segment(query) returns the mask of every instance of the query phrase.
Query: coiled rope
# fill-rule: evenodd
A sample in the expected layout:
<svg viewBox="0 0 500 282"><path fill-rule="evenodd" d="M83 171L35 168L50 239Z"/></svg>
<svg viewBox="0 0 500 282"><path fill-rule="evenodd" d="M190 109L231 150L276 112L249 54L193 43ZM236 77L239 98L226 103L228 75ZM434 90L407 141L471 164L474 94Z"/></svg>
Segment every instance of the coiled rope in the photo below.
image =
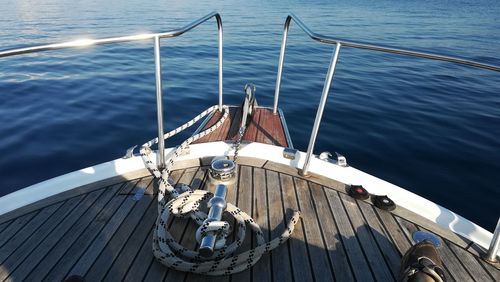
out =
<svg viewBox="0 0 500 282"><path fill-rule="evenodd" d="M295 212L289 221L286 230L278 237L267 243L259 226L250 216L232 204L227 202L226 210L236 221L238 230L235 241L227 246L226 241L229 231L229 224L224 221L213 221L209 223L203 223L208 214L201 208L214 194L203 190L192 190L188 185L183 185L179 188L175 188L169 176L176 160L188 146L189 144L202 137L211 133L223 124L229 113L228 106L223 106L223 115L213 126L187 139L167 156L166 166L162 171L150 160L151 147L158 142L158 137L142 145L140 153L145 165L159 182L158 203L158 215L153 236L153 252L158 261L171 269L208 275L226 275L236 273L252 267L260 258L264 254L283 244L291 235L300 216L299 212ZM167 223L171 215L178 217L191 217L200 227L197 232L196 237L198 241L209 232L215 232L217 236L216 250L211 257L202 257L199 252L190 250L177 243L168 231ZM164 139L169 138L188 128L205 116L216 111L219 106L212 106L191 120L164 135ZM235 252L245 239L246 227L247 223L255 234L257 242L257 247L236 255Z"/></svg>

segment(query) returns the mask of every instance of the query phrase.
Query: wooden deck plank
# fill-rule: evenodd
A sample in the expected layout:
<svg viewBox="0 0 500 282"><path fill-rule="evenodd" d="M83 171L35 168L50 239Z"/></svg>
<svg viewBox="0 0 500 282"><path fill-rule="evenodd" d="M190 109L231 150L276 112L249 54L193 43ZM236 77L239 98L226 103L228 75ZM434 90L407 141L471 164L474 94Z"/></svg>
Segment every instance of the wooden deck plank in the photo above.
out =
<svg viewBox="0 0 500 282"><path fill-rule="evenodd" d="M342 243L341 236L337 228L327 201L326 196L323 190L323 187L316 183L309 182L311 194L312 195L311 199L313 202L317 216L319 220L319 225L322 231L326 246L326 249L328 253L335 278L338 281L353 281L354 279L353 273L346 253Z"/></svg>
<svg viewBox="0 0 500 282"><path fill-rule="evenodd" d="M222 115L221 113L217 111L212 116L202 129L200 132L209 128L215 124L220 118ZM214 133L211 133L193 142L193 144L209 142L212 142L209 140L213 139L213 137Z"/></svg>
<svg viewBox="0 0 500 282"><path fill-rule="evenodd" d="M257 142L266 144L270 144L275 145L276 141L274 138L272 130L273 124L273 120L270 114L266 109L258 108L259 109L255 109L260 112L259 122L257 125L257 134L255 140Z"/></svg>
<svg viewBox="0 0 500 282"><path fill-rule="evenodd" d="M333 281L334 277L330 265L329 259L326 251L325 250L325 246L319 224L310 192L310 188L306 180L299 178L294 178L295 187L295 191L297 195L298 202L302 217L302 221L304 224L305 237L312 267L314 277L316 281L326 280L327 281Z"/></svg>
<svg viewBox="0 0 500 282"><path fill-rule="evenodd" d="M144 281L160 281L164 279L167 274L171 270L167 268L160 263L155 259L154 259L145 277L144 276ZM173 218L169 224L169 229L172 236L178 242L181 238L183 229L179 227L184 225L187 219L177 218ZM196 168L192 169L187 169L177 176L175 180L176 182L175 187L177 188L184 184L190 184L193 177L196 171Z"/></svg>
<svg viewBox="0 0 500 282"><path fill-rule="evenodd" d="M43 278L59 260L80 234L95 217L102 208L112 197L121 185L116 185L112 187L90 192L86 198L64 219L62 223L58 225L46 239L39 244L39 245L30 255L15 271L12 276L20 280L31 280Z"/></svg>
<svg viewBox="0 0 500 282"><path fill-rule="evenodd" d="M286 147L288 146L285 133L282 125L280 116L273 114L271 109L257 107L252 115L243 138L244 141L265 143ZM215 131L197 140L193 143L199 143L230 140L237 140L241 121L241 107L230 107L230 112L227 120ZM219 120L221 116L220 112L216 112L205 125L202 130L209 128Z"/></svg>
<svg viewBox="0 0 500 282"><path fill-rule="evenodd" d="M269 221L270 237L273 238L280 236L285 229L285 225L284 214L282 206L283 205L282 196L280 190L280 182L279 175L277 172L266 170L266 186L268 199L269 215ZM292 272L291 268L289 243L288 242L279 248L273 250L271 253L272 270L271 270L274 281L293 281Z"/></svg>
<svg viewBox="0 0 500 282"><path fill-rule="evenodd" d="M231 107L229 110L228 120L226 120L217 132L217 138L213 141L226 140L228 139L228 135L232 124L235 118L235 114L237 110L237 108Z"/></svg>
<svg viewBox="0 0 500 282"><path fill-rule="evenodd" d="M253 168L253 182L254 188L252 200L254 201L253 206L252 216L257 224L260 226L263 233L264 238L266 242L270 241L270 232L268 216L268 212L270 203L268 203L266 188L266 183L265 170L258 168ZM258 263L253 267L252 272L253 281L258 282L268 282L272 281L271 270L271 258L270 254L264 254ZM256 245L256 241L254 239L254 246ZM276 203L272 203L273 206Z"/></svg>
<svg viewBox="0 0 500 282"><path fill-rule="evenodd" d="M123 250L119 254L113 264L104 278L105 281L116 280L123 280L129 268L131 268L133 264L133 258L135 258L139 252L143 241L147 238L156 221L157 215L157 202L155 197L150 204L139 224L137 226L124 245ZM148 241L150 247L152 241Z"/></svg>
<svg viewBox="0 0 500 282"><path fill-rule="evenodd" d="M447 240L445 242L456 256L462 263L466 269L476 281L494 281L487 271L481 265L472 254L468 252L462 248Z"/></svg>
<svg viewBox="0 0 500 282"><path fill-rule="evenodd" d="M289 240L290 251L291 255L292 269L295 281L313 281L313 275L311 266L310 257L306 244L304 226L306 223L303 217L301 217L300 223L296 226L294 231ZM294 182L292 176L285 174L280 174L281 190L283 197L284 209L285 217L288 223L289 218L294 210L299 210L298 204L295 192Z"/></svg>
<svg viewBox="0 0 500 282"><path fill-rule="evenodd" d="M276 145L284 147L289 147L288 141L285 132L286 129L282 123L281 117L278 114L274 115L270 109L269 111L273 119L274 119L273 124L272 131L272 135L275 136L276 141Z"/></svg>
<svg viewBox="0 0 500 282"><path fill-rule="evenodd" d="M236 112L239 110L235 107L229 107L229 114L226 120L218 129L211 133L193 142L195 144L203 143L207 142L222 141L227 140L232 126L235 119ZM209 128L214 125L218 121L219 121L222 115L219 111L216 111L209 120L201 130L200 132Z"/></svg>
<svg viewBox="0 0 500 282"><path fill-rule="evenodd" d="M473 242L466 250L475 256L476 259L485 269L494 279L496 281L500 281L500 263L492 264L486 262L480 257L485 254L486 254L486 249L483 248L474 243Z"/></svg>
<svg viewBox="0 0 500 282"><path fill-rule="evenodd" d="M238 195L236 205L244 212L251 216L253 211L252 209L253 181L253 172L251 167L247 166L240 166L240 175L238 189ZM240 253L248 250L252 248L253 238L252 240L253 233L247 224L246 235L245 239L239 249ZM252 280L252 269L248 269L239 273L232 275L232 280L244 282Z"/></svg>
<svg viewBox="0 0 500 282"><path fill-rule="evenodd" d="M226 140L231 140L235 141L238 139L239 135L239 131L241 124L242 114L241 107L237 107L232 119L231 120L231 125L227 137L226 135Z"/></svg>
<svg viewBox="0 0 500 282"><path fill-rule="evenodd" d="M259 123L257 127L258 131L256 138L256 142L275 145L285 147L287 147L287 143L283 127L279 115L274 115L270 109L264 108L259 108L256 110L260 111L260 118Z"/></svg>
<svg viewBox="0 0 500 282"><path fill-rule="evenodd" d="M133 195L142 188L129 181L109 187L76 194L81 196L63 199L55 209L52 203L42 209L53 208L52 213L45 214L39 209L25 215L0 224L0 278L11 280L63 280L69 273L85 274L87 280L117 280L138 281L142 280L189 281L310 281L393 280L399 273L400 256L412 245L412 232L430 225L428 221L416 219L417 215L400 208L391 213L374 208L370 202L355 200L345 195L345 185L323 177L301 178L295 169L267 162L264 168L255 167L253 163L240 165L237 184L228 194L227 200L238 205L241 209L250 214L261 227L267 240L281 234L293 209L300 209L303 215L290 241L266 255L250 270L230 276L212 277L189 274L168 269L155 262L151 249L151 234L156 218L156 201L152 186L147 186L144 196L140 201L132 203ZM500 271L476 257L479 252L465 250L463 246L466 240L439 227L430 230L443 238L444 246L438 251L443 259L445 274L450 281L500 281ZM172 175L178 183L191 183L192 188L201 187L213 191L214 186L206 183L207 167L195 167L184 170L176 170ZM196 249L197 243L192 235L198 227L191 220L179 221L171 222L172 233L187 248ZM244 251L257 243L248 236L239 252ZM235 129L228 126L228 132Z"/></svg>
<svg viewBox="0 0 500 282"><path fill-rule="evenodd" d="M231 110L230 110L227 118L221 126L216 130L210 134L208 136L208 142L211 142L223 140L223 136L228 134L227 133L228 129L231 123ZM214 119L217 115L217 118L215 119L216 123L220 118L222 115L218 112L214 115Z"/></svg>
<svg viewBox="0 0 500 282"><path fill-rule="evenodd" d="M232 203L236 203L237 201L238 194L239 188L239 181L235 181L233 189L228 189L228 191L226 197L226 201ZM219 281L223 282L227 281L231 281L231 276L229 275L224 275L226 276L216 277L207 277L205 278L209 281ZM231 217L227 215L223 215L222 219L224 220L228 220L233 227L235 226L235 220ZM214 185L209 183L209 185L207 185L207 190L213 193L215 192L215 187ZM233 237L232 239L231 236L228 236L228 242L233 242L230 240L234 240L234 235L236 235L237 229L237 228L233 228ZM238 178L240 172L238 170Z"/></svg>
<svg viewBox="0 0 500 282"><path fill-rule="evenodd" d="M37 210L19 217L14 219L11 224L7 227L5 229L0 235L0 248L7 243L8 243L13 236L29 222L30 222L32 218L36 216L40 211L41 210Z"/></svg>
<svg viewBox="0 0 500 282"><path fill-rule="evenodd" d="M399 252L401 258L411 246L409 239L407 238L390 212L378 209L372 206L373 209L378 216L379 216L380 220L395 246Z"/></svg>
<svg viewBox="0 0 500 282"><path fill-rule="evenodd" d="M177 272L176 270L170 269L166 267L155 259L154 259L145 277L144 277L143 281L162 281L166 278L169 273ZM180 241L181 239L186 225L189 221L187 220L189 219L177 218L172 221L172 222L169 228L171 234L175 241Z"/></svg>
<svg viewBox="0 0 500 282"><path fill-rule="evenodd" d="M349 219L348 215L344 209L338 192L330 189L324 189L326 195L332 212L342 238L342 242L346 250L346 252L353 268L354 273L356 280L363 281L373 281L372 272L367 263L361 247L357 239Z"/></svg>
<svg viewBox="0 0 500 282"><path fill-rule="evenodd" d="M363 201L357 201L358 204L369 226L374 237L377 242L388 265L395 278L397 279L399 275L399 271L401 263L401 257L398 251L391 240L389 235L384 228L382 224L379 220L376 214L371 205Z"/></svg>
<svg viewBox="0 0 500 282"><path fill-rule="evenodd" d="M152 244L154 228L154 224L153 227L149 231L148 235L142 244L138 253L134 259L130 267L126 270L127 272L123 280L123 281L134 282L138 281L142 281L144 277L147 273L154 259L154 256L152 252Z"/></svg>
<svg viewBox="0 0 500 282"><path fill-rule="evenodd" d="M108 243L132 209L136 203L130 196L125 198L114 214L100 231L96 237L88 241L91 243L72 268L67 275L69 276L76 275L84 276L89 270L97 259Z"/></svg>
<svg viewBox="0 0 500 282"><path fill-rule="evenodd" d="M54 195L35 202L6 213L1 215L0 216L0 223L2 223L34 211L39 210L42 208L82 194L86 194L92 191L117 184L121 184L126 181L134 180L151 174L149 172L146 168L142 169L112 177L88 184L63 192Z"/></svg>
<svg viewBox="0 0 500 282"><path fill-rule="evenodd" d="M116 259L130 236L140 222L140 221L153 200L153 197L149 195L154 193L153 192L152 176L141 180L136 186L134 190L143 189L148 193L139 200L132 199L136 202L129 214L123 221L118 229L100 253L98 257L93 260L93 264L86 273L85 277L89 281L97 281L102 280Z"/></svg>
<svg viewBox="0 0 500 282"><path fill-rule="evenodd" d="M75 275L85 276L94 263L95 263L100 255L123 223L137 203L132 196L126 196L126 197L120 206L99 233L93 240L86 250L73 267L68 274L68 276ZM151 178L143 178L135 185L141 187L145 187L151 182ZM117 195L117 197L121 197L123 195ZM114 259L110 255L110 260Z"/></svg>
<svg viewBox="0 0 500 282"><path fill-rule="evenodd" d="M190 219L175 219L175 221L170 228L170 231L174 239L179 242L184 246L189 245L195 247L196 245L196 241L194 235L198 226ZM183 175L183 177L178 183L184 183L190 185L191 189L196 189L200 188L203 183L205 176L205 171L199 168L195 168L188 171ZM185 279L186 273L177 270L169 269L166 274L164 281L182 281ZM193 225L191 231L187 232L188 228L192 223ZM153 277L150 281L156 281ZM161 267L166 268L165 266L161 265ZM145 279L148 280L149 276Z"/></svg>
<svg viewBox="0 0 500 282"><path fill-rule="evenodd" d="M279 146L284 143L280 143L281 135L285 135L280 133L277 129L277 128L281 128L281 123L279 117L279 115L273 115L272 110L266 109L262 109L265 113L264 115L265 119L264 123L262 125L262 129L270 135L272 144L275 145ZM284 141L284 137L283 140L281 141Z"/></svg>
<svg viewBox="0 0 500 282"><path fill-rule="evenodd" d="M3 245L0 249L0 264L4 267L10 266L4 264L5 260L17 249L32 235L37 234L38 229L42 226L44 222L48 220L65 202L61 202L46 207L40 210L40 212L34 217L22 228L16 233L16 235Z"/></svg>
<svg viewBox="0 0 500 282"><path fill-rule="evenodd" d="M4 229L6 229L12 222L12 220L8 221L7 221L0 224L0 237Z"/></svg>
<svg viewBox="0 0 500 282"><path fill-rule="evenodd" d="M74 265L85 252L87 248L93 241L103 228L105 228L107 223L118 209L127 197L124 195L116 195L116 189L113 197L112 197L108 203L99 210L97 216L85 229L80 231L82 233L72 233L77 239L73 241L71 246L66 248L64 255L60 257L58 262L47 275L44 280L49 281L59 281L64 280L68 273ZM65 237L74 237L70 235Z"/></svg>
<svg viewBox="0 0 500 282"><path fill-rule="evenodd" d="M480 258L476 257L476 259L486 270L493 278L494 281L500 281L500 270L496 267L488 263L487 263Z"/></svg>
<svg viewBox="0 0 500 282"><path fill-rule="evenodd" d="M137 183L137 181L126 181L128 182L124 182L124 183L120 189L117 193L119 195L127 195L125 196L132 194L134 190Z"/></svg>
<svg viewBox="0 0 500 282"><path fill-rule="evenodd" d="M261 111L256 110L253 114L251 119L247 127L243 137L243 140L254 142L256 140L259 124Z"/></svg>
<svg viewBox="0 0 500 282"><path fill-rule="evenodd" d="M47 221L42 224L27 240L19 242L21 243L1 264L3 269L9 269L11 273L16 269L46 237L77 205L86 195L80 195L64 202L57 211L50 216ZM8 273L0 271L0 281L2 281L7 277ZM13 240L8 243L15 241Z"/></svg>
<svg viewBox="0 0 500 282"><path fill-rule="evenodd" d="M365 221L361 212L356 202L356 200L340 192L340 197L353 226L356 236L359 240L360 244L367 259L369 265L377 281L390 281L395 279L389 269L377 244L370 231L369 227Z"/></svg>

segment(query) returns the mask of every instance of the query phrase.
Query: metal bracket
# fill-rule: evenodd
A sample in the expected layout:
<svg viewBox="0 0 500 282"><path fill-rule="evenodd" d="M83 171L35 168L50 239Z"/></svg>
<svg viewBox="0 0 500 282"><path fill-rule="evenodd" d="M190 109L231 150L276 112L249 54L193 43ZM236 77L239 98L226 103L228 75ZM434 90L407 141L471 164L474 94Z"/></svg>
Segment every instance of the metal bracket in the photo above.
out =
<svg viewBox="0 0 500 282"><path fill-rule="evenodd" d="M252 83L247 83L244 88L245 94L245 99L242 105L242 111L243 111L241 123L241 128L248 126L251 120L251 117L254 111L254 109L257 105L255 96L256 88Z"/></svg>
<svg viewBox="0 0 500 282"><path fill-rule="evenodd" d="M287 159L294 160L297 152L298 152L297 149L288 148L284 148L283 153L283 157Z"/></svg>
<svg viewBox="0 0 500 282"><path fill-rule="evenodd" d="M336 152L335 152L337 159L337 165L344 167L347 167L348 166L345 156L342 155Z"/></svg>
<svg viewBox="0 0 500 282"><path fill-rule="evenodd" d="M134 146L127 149L126 154L121 158L126 159L128 159L133 157L134 153L133 153L135 149L137 146L138 145L134 145Z"/></svg>
<svg viewBox="0 0 500 282"><path fill-rule="evenodd" d="M319 155L319 159L327 162L334 163L342 167L347 167L348 165L345 156L344 156L337 152L335 152L336 156L336 160L331 159L332 155L330 152L326 151L324 152L323 152Z"/></svg>

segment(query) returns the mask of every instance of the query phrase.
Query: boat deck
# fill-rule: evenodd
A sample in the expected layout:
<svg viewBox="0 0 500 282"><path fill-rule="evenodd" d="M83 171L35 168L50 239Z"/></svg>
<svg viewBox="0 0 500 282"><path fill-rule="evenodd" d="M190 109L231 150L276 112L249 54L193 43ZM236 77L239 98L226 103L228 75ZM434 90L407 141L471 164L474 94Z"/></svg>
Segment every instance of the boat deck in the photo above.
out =
<svg viewBox="0 0 500 282"><path fill-rule="evenodd" d="M291 167L249 158L241 158L237 185L228 193L228 200L252 216L261 227L267 240L281 234L292 210L301 210L301 219L291 239L285 244L264 256L253 268L234 275L214 278L180 272L163 267L154 259L151 248L152 232L157 214L156 192L151 177L147 176L132 180L114 179L112 183L79 189L69 194L57 195L25 209L0 217L0 281L60 281L72 274L82 275L89 281L109 280L146 281L297 281L391 281L397 278L401 257L412 244L411 233L416 230L429 230L442 238L443 244L439 251L444 261L446 275L450 281L500 281L500 271L494 266L485 263L477 257L477 247L466 240L400 207L392 212L377 209L368 201L354 200L346 194L344 184L326 178L313 175L307 179L300 176ZM178 168L172 175L177 184L186 183L194 188L207 189L207 166ZM170 224L172 235L188 248L195 249L194 231L198 228L191 220L175 219ZM242 248L247 249L256 243L248 235ZM143 198L136 197L145 191Z"/></svg>
<svg viewBox="0 0 500 282"><path fill-rule="evenodd" d="M284 119L281 119L280 114L274 115L272 109L264 107L256 107L254 112L250 120L242 140L250 142L256 142L274 145L284 147L292 147L291 142L287 136L290 136L285 125L284 127ZM230 107L230 111L229 116L223 124L215 131L208 135L201 138L193 143L204 143L209 142L231 140L235 141L238 137L242 114L241 107ZM209 128L219 120L221 115L221 112L216 112L205 124L202 130Z"/></svg>

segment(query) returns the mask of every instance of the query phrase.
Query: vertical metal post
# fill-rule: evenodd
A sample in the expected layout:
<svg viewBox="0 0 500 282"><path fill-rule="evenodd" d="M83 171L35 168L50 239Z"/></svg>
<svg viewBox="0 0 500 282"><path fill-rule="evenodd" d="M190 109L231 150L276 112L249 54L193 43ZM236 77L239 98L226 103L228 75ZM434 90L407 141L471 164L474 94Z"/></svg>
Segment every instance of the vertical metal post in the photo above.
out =
<svg viewBox="0 0 500 282"><path fill-rule="evenodd" d="M487 252L485 256L483 256L484 259L489 262L494 263L498 262L497 255L500 245L500 218L499 218L489 247Z"/></svg>
<svg viewBox="0 0 500 282"><path fill-rule="evenodd" d="M279 95L281 83L283 64L284 66L284 60L286 45L288 33L289 25L291 20L291 16L288 16L285 22L283 36L281 45L279 61L278 68L276 83L275 94L274 99L273 114L277 114Z"/></svg>
<svg viewBox="0 0 500 282"><path fill-rule="evenodd" d="M221 17L220 17L217 13L216 18L218 29L218 60L219 90L219 111L222 112L223 98L223 29Z"/></svg>
<svg viewBox="0 0 500 282"><path fill-rule="evenodd" d="M164 142L163 117L163 111L162 88L161 63L160 44L160 40L159 36L154 36L154 48L155 70L156 92L157 113L158 131L158 150L157 163L159 168L165 168L165 157L164 152L165 146Z"/></svg>
<svg viewBox="0 0 500 282"><path fill-rule="evenodd" d="M337 43L331 60L325 81L324 86L321 97L313 127L308 147L305 162L301 174L305 176L308 172L311 157L314 149L315 143L323 113L326 103L331 85L333 78L341 47L341 43Z"/></svg>

